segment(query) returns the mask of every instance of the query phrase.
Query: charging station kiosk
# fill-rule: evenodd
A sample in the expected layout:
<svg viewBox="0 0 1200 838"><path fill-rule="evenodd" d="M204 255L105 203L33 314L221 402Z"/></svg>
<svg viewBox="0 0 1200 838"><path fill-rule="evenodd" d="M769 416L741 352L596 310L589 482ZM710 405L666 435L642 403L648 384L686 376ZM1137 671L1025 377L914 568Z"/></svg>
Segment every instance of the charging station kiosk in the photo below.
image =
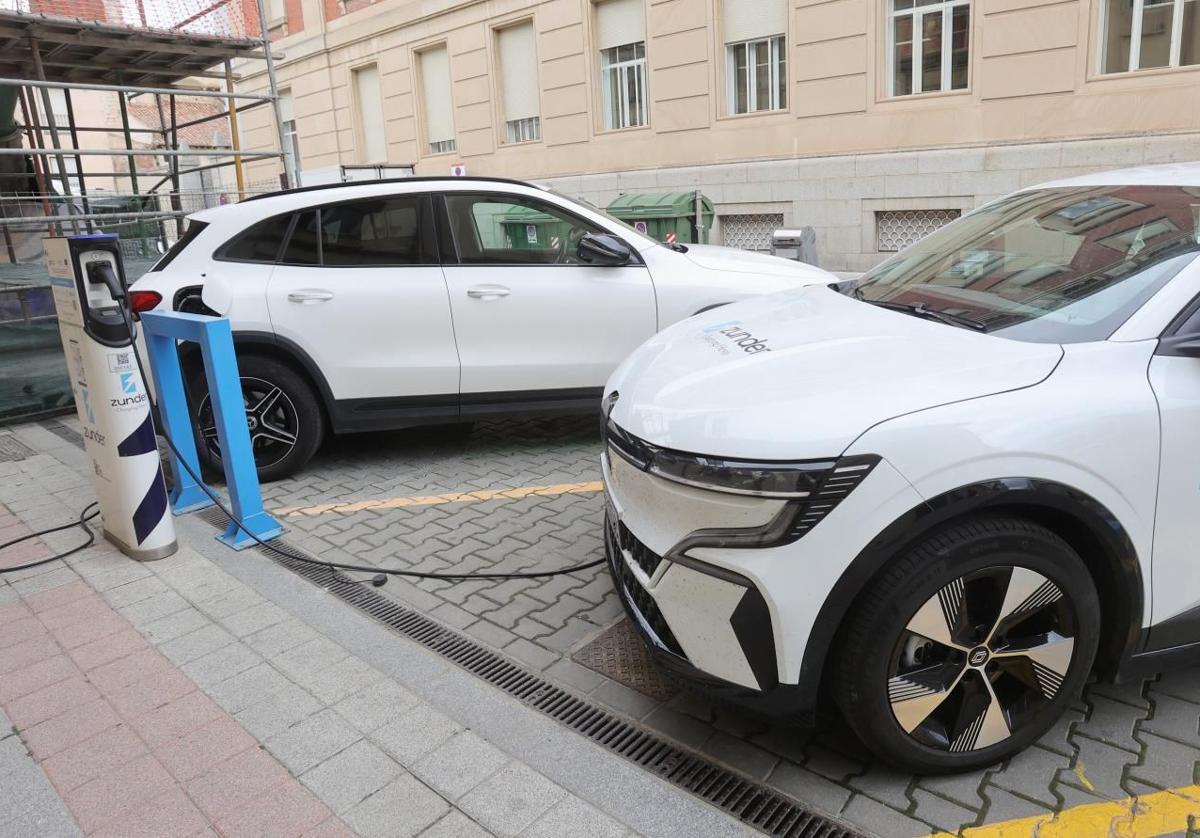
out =
<svg viewBox="0 0 1200 838"><path fill-rule="evenodd" d="M92 474L92 480L102 516L104 536L128 556L145 562L175 554L177 542L166 490L146 386L140 374L123 310L126 282L117 235L105 234L44 238L44 246L64 351Z"/></svg>

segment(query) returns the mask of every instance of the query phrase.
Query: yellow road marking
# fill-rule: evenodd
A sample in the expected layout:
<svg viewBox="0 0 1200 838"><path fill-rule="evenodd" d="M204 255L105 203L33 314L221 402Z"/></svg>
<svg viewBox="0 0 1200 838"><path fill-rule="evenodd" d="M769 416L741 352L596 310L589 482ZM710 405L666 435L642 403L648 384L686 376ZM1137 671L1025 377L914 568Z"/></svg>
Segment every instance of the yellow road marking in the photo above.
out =
<svg viewBox="0 0 1200 838"><path fill-rule="evenodd" d="M1200 816L1200 785L1191 785L1121 800L1081 805L1055 813L967 828L962 833L962 838L1074 838L1105 838L1152 838L1188 830L1190 816ZM930 838L956 838L952 833L936 833Z"/></svg>
<svg viewBox="0 0 1200 838"><path fill-rule="evenodd" d="M599 481L524 487L499 490L488 490L427 496L414 496L303 506L284 507L273 510L277 514L290 517L320 515L330 513L345 514L368 510L384 509L506 499L515 499L533 496L553 496L565 494L583 494L603 491L603 484Z"/></svg>

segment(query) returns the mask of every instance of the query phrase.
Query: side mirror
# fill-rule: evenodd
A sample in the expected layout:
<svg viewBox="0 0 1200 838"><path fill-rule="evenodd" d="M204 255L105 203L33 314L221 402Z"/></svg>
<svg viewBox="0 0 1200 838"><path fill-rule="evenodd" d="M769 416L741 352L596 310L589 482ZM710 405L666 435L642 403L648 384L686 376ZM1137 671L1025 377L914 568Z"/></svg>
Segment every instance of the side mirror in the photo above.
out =
<svg viewBox="0 0 1200 838"><path fill-rule="evenodd" d="M577 254L580 261L586 264L598 266L621 266L626 265L632 260L632 251L628 244L620 238L611 234L601 234L585 233L581 238L578 245Z"/></svg>
<svg viewBox="0 0 1200 838"><path fill-rule="evenodd" d="M1161 339L1156 354L1166 356L1200 358L1200 335L1193 333L1187 333L1168 336Z"/></svg>

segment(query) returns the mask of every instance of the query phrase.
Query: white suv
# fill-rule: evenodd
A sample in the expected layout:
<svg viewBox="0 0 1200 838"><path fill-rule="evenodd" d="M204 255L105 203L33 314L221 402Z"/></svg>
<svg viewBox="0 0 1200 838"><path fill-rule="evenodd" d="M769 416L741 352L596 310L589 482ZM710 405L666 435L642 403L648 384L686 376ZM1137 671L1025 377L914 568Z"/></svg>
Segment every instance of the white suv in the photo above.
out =
<svg viewBox="0 0 1200 838"><path fill-rule="evenodd" d="M468 421L485 416L597 409L604 381L627 354L659 329L680 319L735 300L835 278L817 268L761 254L704 246L664 246L588 205L527 183L481 178L412 178L291 190L193 214L182 239L131 290L134 310L160 308L227 314L232 321L256 458L262 479L280 478L305 464L326 434ZM217 459L215 431L199 365L191 364L195 409L208 456Z"/></svg>
<svg viewBox="0 0 1200 838"><path fill-rule="evenodd" d="M1200 164L1123 171L1053 183L1009 195L943 228L841 290L811 287L737 305L679 323L644 344L612 376L603 403L608 416L603 467L609 502L605 537L613 575L632 618L663 664L733 698L810 722L822 687L868 746L893 763L920 772L963 770L1004 759L1045 733L1090 675L1157 667L1200 651L1200 283Z"/></svg>

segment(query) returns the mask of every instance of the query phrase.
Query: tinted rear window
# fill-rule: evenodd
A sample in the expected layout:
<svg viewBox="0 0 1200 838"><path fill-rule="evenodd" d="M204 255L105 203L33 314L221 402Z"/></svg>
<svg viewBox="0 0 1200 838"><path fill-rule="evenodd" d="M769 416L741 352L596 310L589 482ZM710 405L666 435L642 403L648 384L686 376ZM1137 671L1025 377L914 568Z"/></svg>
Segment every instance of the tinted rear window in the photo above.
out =
<svg viewBox="0 0 1200 838"><path fill-rule="evenodd" d="M152 267L150 271L161 271L175 259L199 234L208 225L205 221L189 220L182 236L173 244L156 264Z"/></svg>
<svg viewBox="0 0 1200 838"><path fill-rule="evenodd" d="M423 249L422 221L424 197L418 195L364 200L322 207L320 215L322 263L327 266L391 265L412 265L432 262Z"/></svg>
<svg viewBox="0 0 1200 838"><path fill-rule="evenodd" d="M257 223L222 246L215 255L217 259L257 262L274 263L278 257L280 248L288 229L291 218L291 214L283 214Z"/></svg>
<svg viewBox="0 0 1200 838"><path fill-rule="evenodd" d="M309 210L298 214L296 223L281 261L286 264L299 265L316 265L320 263L318 216L316 210Z"/></svg>

